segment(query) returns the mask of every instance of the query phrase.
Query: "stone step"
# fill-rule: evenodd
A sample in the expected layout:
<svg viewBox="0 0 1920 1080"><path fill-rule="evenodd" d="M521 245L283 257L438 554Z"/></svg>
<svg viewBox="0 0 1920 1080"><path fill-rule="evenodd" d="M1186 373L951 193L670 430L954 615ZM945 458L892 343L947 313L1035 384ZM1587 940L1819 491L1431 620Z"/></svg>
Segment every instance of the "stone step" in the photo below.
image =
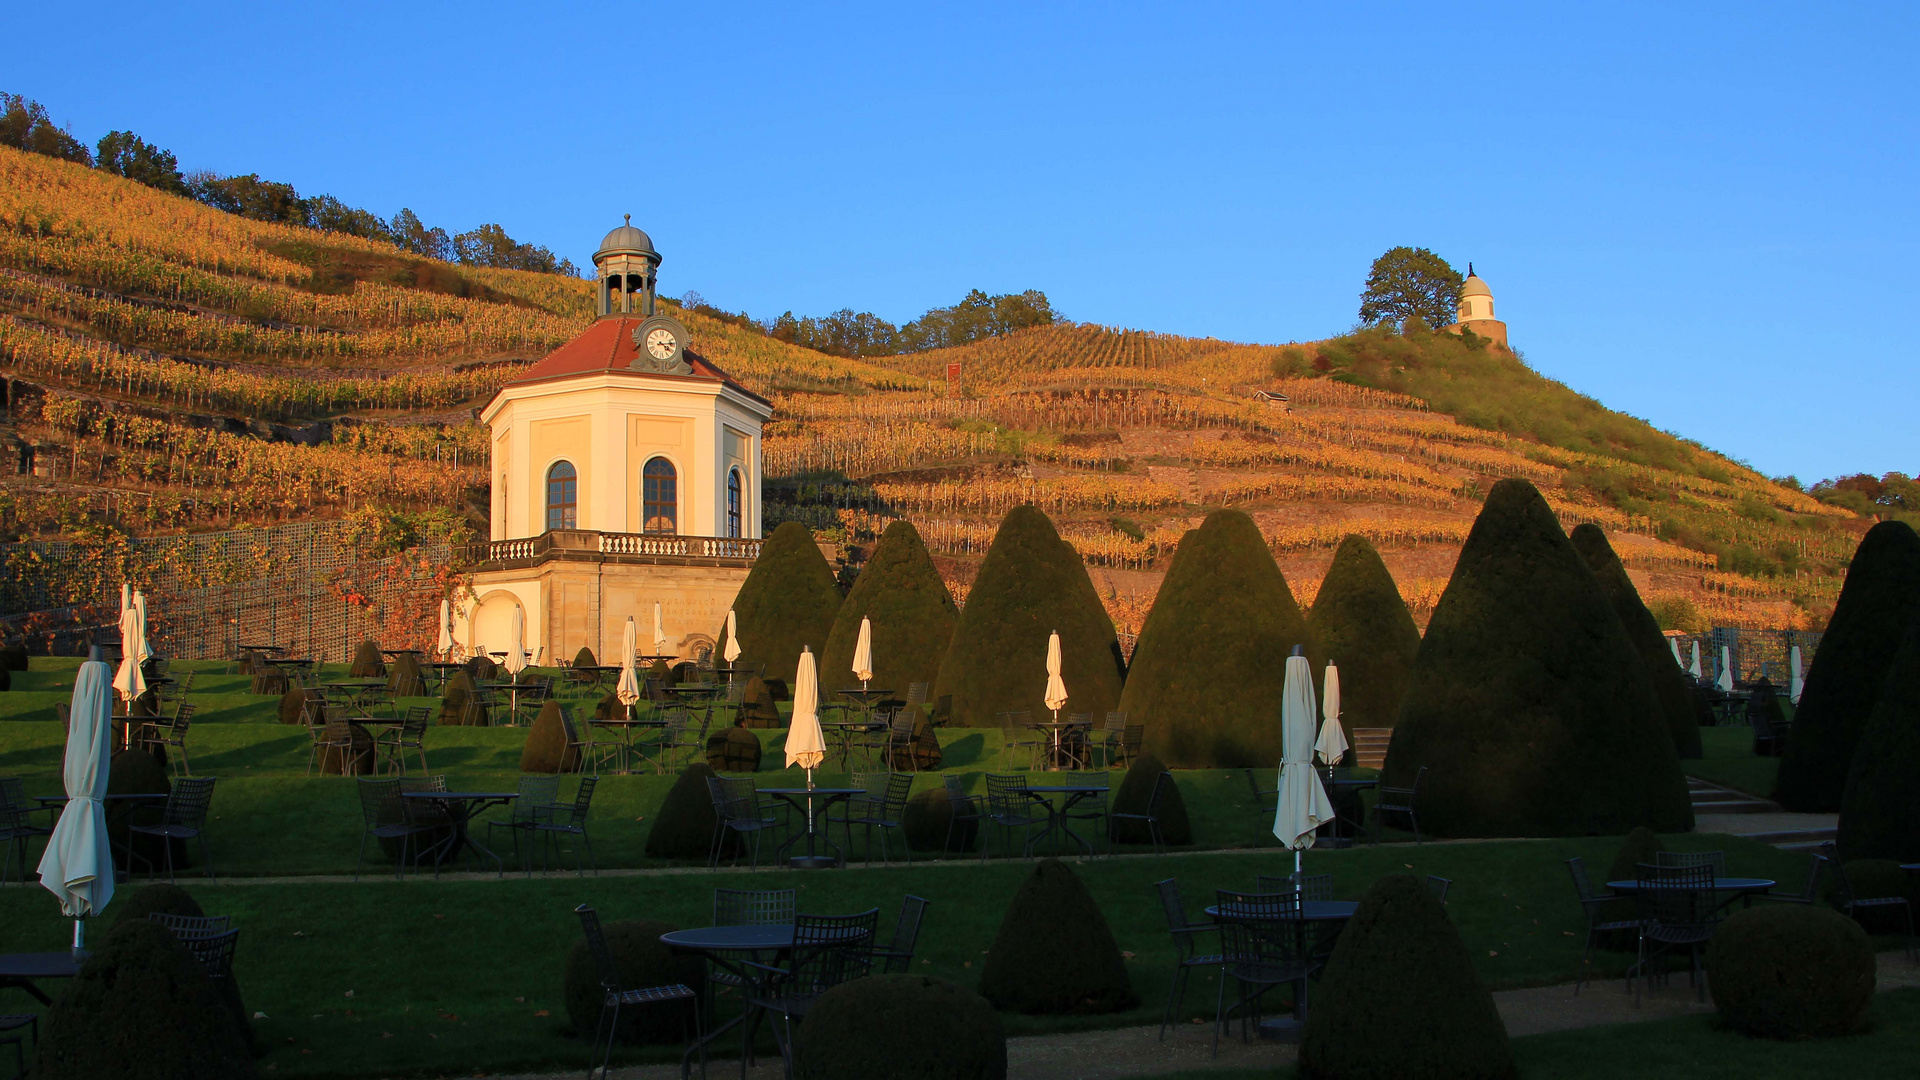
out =
<svg viewBox="0 0 1920 1080"><path fill-rule="evenodd" d="M1356 764L1360 767L1378 769L1383 767L1385 758L1391 740L1392 728L1356 728L1351 730Z"/></svg>
<svg viewBox="0 0 1920 1080"><path fill-rule="evenodd" d="M1749 814L1772 813L1778 811L1778 806L1767 801L1747 797L1720 795L1701 795L1694 798L1691 803L1696 812Z"/></svg>
<svg viewBox="0 0 1920 1080"><path fill-rule="evenodd" d="M1837 836L1837 829L1823 828L1783 830L1743 834L1743 838L1757 841L1786 850L1811 850L1823 843L1835 840Z"/></svg>

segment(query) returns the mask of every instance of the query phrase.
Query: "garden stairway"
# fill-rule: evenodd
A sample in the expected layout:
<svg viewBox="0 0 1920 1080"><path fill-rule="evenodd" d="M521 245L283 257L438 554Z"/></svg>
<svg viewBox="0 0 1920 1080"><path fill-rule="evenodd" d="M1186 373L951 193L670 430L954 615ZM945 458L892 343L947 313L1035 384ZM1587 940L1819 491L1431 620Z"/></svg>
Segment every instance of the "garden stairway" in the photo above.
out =
<svg viewBox="0 0 1920 1080"><path fill-rule="evenodd" d="M1352 728L1351 732L1356 766L1363 768L1380 769L1383 765L1391 738L1392 728Z"/></svg>
<svg viewBox="0 0 1920 1080"><path fill-rule="evenodd" d="M1835 837L1837 830L1837 814L1789 814L1772 802L1689 776L1688 784L1696 819L1696 831L1735 834L1789 851L1810 850Z"/></svg>

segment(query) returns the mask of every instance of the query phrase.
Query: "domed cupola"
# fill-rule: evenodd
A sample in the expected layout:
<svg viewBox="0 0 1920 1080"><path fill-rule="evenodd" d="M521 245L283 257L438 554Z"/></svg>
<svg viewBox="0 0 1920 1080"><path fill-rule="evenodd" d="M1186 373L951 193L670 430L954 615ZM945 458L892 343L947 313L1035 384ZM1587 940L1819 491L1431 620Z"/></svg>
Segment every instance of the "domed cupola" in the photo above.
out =
<svg viewBox="0 0 1920 1080"><path fill-rule="evenodd" d="M625 215L626 223L608 233L593 256L600 283L598 314L603 317L635 314L654 315L657 270L662 258L644 231L631 225L631 215Z"/></svg>

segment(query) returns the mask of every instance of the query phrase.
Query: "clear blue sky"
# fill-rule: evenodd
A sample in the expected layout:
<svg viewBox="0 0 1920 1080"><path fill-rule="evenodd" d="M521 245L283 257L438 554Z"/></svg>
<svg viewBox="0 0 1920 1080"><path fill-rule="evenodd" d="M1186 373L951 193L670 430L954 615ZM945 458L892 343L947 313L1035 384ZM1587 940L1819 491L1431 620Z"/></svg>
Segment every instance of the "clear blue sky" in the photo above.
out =
<svg viewBox="0 0 1920 1080"><path fill-rule="evenodd" d="M124 127L176 152L184 167L258 173L388 215L404 205L453 232L489 220L584 264L600 236L630 211L665 254L661 287L760 315L855 307L903 321L976 287L995 292L1040 287L1075 320L1267 343L1314 339L1349 328L1369 261L1391 245L1427 246L1486 277L1515 343L1537 369L1605 402L1781 475L1918 470L1915 276L1920 10L1913 5L1088 4L846 5L125 5L11 7L10 48L0 87L36 98L85 141Z"/></svg>

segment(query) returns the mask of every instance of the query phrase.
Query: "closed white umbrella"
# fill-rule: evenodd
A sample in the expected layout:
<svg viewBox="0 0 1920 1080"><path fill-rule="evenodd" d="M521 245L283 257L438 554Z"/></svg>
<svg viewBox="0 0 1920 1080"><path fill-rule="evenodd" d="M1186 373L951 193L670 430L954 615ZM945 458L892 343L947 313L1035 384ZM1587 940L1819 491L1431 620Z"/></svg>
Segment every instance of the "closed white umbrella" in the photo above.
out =
<svg viewBox="0 0 1920 1080"><path fill-rule="evenodd" d="M1044 702L1053 713L1056 721L1058 712L1068 701L1068 692L1062 679L1062 660L1061 645L1058 633L1055 631L1050 634L1046 659L1047 683Z"/></svg>
<svg viewBox="0 0 1920 1080"><path fill-rule="evenodd" d="M155 654L150 645L148 630L147 607L143 592L137 589L132 594L132 605L137 617L139 631L140 653L139 659L143 662L152 658Z"/></svg>
<svg viewBox="0 0 1920 1080"><path fill-rule="evenodd" d="M144 651L143 622L138 604L131 601L121 613L119 624L122 659L112 681L112 687L129 703L147 690L141 663Z"/></svg>
<svg viewBox="0 0 1920 1080"><path fill-rule="evenodd" d="M854 677L862 681L863 691L873 677L873 667L870 619L863 617L860 627L851 666Z"/></svg>
<svg viewBox="0 0 1920 1080"><path fill-rule="evenodd" d="M654 605L653 639L654 655L666 656L667 636L664 628L662 608L660 602L656 601Z"/></svg>
<svg viewBox="0 0 1920 1080"><path fill-rule="evenodd" d="M796 674L791 722L785 745L785 766L789 767L798 764L807 772L808 787L813 785L812 771L825 759L824 735L818 717L819 694L816 661L809 648L803 648Z"/></svg>
<svg viewBox="0 0 1920 1080"><path fill-rule="evenodd" d="M1298 646L1294 655L1288 658L1282 700L1283 759L1280 765L1274 835L1296 853L1296 873L1300 868L1300 851L1314 844L1318 827L1334 819L1333 807L1312 764L1316 705L1310 666Z"/></svg>
<svg viewBox="0 0 1920 1080"><path fill-rule="evenodd" d="M443 658L449 658L454 647L451 604L448 599L443 598L440 604L438 641L436 645L437 651Z"/></svg>
<svg viewBox="0 0 1920 1080"><path fill-rule="evenodd" d="M1339 719L1341 708L1339 674L1336 666L1329 661L1323 675L1324 689L1322 705L1323 720L1315 747L1316 753L1322 763L1331 766L1342 760L1349 746Z"/></svg>
<svg viewBox="0 0 1920 1080"><path fill-rule="evenodd" d="M88 661L79 668L71 701L70 724L63 769L64 786L69 799L58 819L38 868L43 885L59 898L63 913L78 920L98 913L107 906L114 892L114 867L102 801L108 791L111 700L108 665L101 661ZM82 923L75 921L74 949L83 946Z"/></svg>
<svg viewBox="0 0 1920 1080"><path fill-rule="evenodd" d="M637 649L637 627L634 619L630 616L626 620L622 636L621 655L621 670L616 689L616 696L623 705L631 706L641 697L641 690L635 666L635 656Z"/></svg>
<svg viewBox="0 0 1920 1080"><path fill-rule="evenodd" d="M516 604L511 615L508 646L505 665L517 682L517 674L526 667L527 659L525 647L525 629L524 610Z"/></svg>
<svg viewBox="0 0 1920 1080"><path fill-rule="evenodd" d="M1790 665L1789 696L1791 702L1797 705L1800 699L1803 690L1802 657L1800 646L1794 644L1790 649L1789 661Z"/></svg>
<svg viewBox="0 0 1920 1080"><path fill-rule="evenodd" d="M723 652L723 657L730 665L736 661L742 653L737 638L737 619L735 611L730 608L728 614L727 623L726 640Z"/></svg>
<svg viewBox="0 0 1920 1080"><path fill-rule="evenodd" d="M1678 639L1670 636L1668 639L1671 651L1676 664L1684 669L1686 665L1682 657L1678 644Z"/></svg>
<svg viewBox="0 0 1920 1080"><path fill-rule="evenodd" d="M1731 692L1734 688L1734 681L1730 653L1730 647L1722 645L1720 651L1720 658L1719 671L1716 680L1716 687L1724 692Z"/></svg>
<svg viewBox="0 0 1920 1080"><path fill-rule="evenodd" d="M1704 677L1699 645L1697 640L1691 643L1691 661L1688 669L1690 674L1696 681Z"/></svg>

